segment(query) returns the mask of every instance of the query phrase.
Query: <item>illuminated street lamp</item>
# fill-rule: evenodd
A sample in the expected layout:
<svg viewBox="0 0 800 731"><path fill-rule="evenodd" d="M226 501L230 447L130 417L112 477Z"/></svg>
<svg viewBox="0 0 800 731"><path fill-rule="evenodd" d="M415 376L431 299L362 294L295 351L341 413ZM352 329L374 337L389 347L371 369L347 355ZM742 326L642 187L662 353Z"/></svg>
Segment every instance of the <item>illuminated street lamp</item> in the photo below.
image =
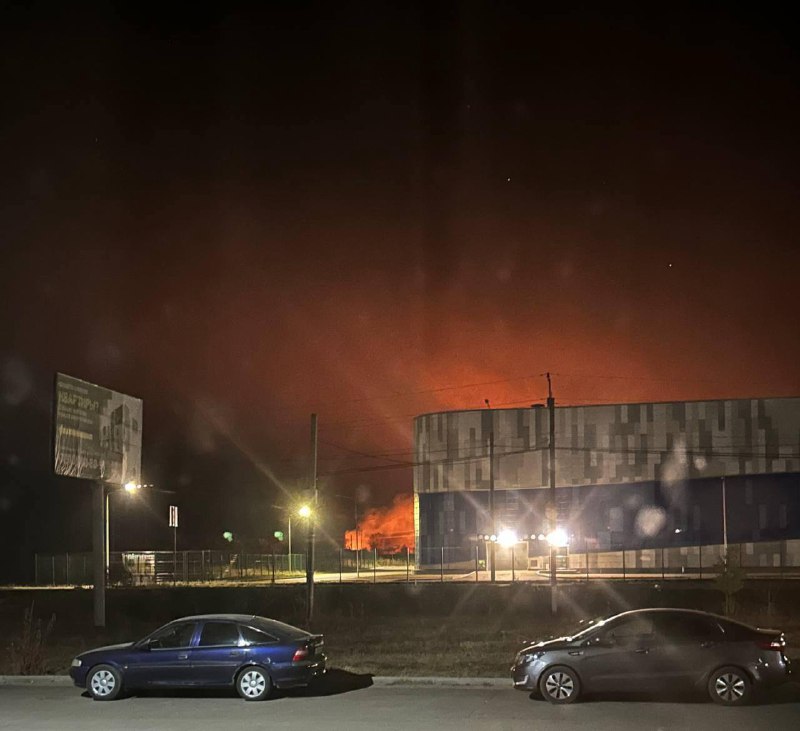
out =
<svg viewBox="0 0 800 731"><path fill-rule="evenodd" d="M311 516L312 512L310 506L306 505L302 505L297 511L297 513L300 517L307 518Z"/></svg>
<svg viewBox="0 0 800 731"><path fill-rule="evenodd" d="M557 528L546 536L547 543L554 548L562 548L568 546L569 540L567 533L561 528Z"/></svg>
<svg viewBox="0 0 800 731"><path fill-rule="evenodd" d="M497 542L501 547L510 548L518 543L518 537L515 531L508 529L502 529L497 537Z"/></svg>

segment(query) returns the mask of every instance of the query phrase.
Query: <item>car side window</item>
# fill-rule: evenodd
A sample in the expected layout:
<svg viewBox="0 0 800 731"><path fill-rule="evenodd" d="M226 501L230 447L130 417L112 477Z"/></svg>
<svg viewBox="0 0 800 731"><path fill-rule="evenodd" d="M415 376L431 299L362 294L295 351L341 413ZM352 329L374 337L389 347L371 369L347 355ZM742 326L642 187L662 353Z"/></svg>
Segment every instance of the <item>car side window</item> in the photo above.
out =
<svg viewBox="0 0 800 731"><path fill-rule="evenodd" d="M171 625L165 628L152 637L148 643L151 649L167 649L188 647L191 643L195 628L195 623L181 623L179 624Z"/></svg>
<svg viewBox="0 0 800 731"><path fill-rule="evenodd" d="M276 638L262 631L241 624L239 628L242 639L242 645L247 646L252 645L265 644L277 642Z"/></svg>
<svg viewBox="0 0 800 731"><path fill-rule="evenodd" d="M719 626L713 619L697 615L690 615L666 614L657 618L655 623L657 633L666 640L676 642L688 642L717 641L722 639L722 632Z"/></svg>
<svg viewBox="0 0 800 731"><path fill-rule="evenodd" d="M231 646L238 646L240 639L238 627L235 623L227 622L206 622L203 627L198 645L201 646L218 646L222 645Z"/></svg>
<svg viewBox="0 0 800 731"><path fill-rule="evenodd" d="M652 638L653 634L653 623L651 618L647 617L634 617L621 621L610 628L603 634L608 638L619 643L628 643Z"/></svg>

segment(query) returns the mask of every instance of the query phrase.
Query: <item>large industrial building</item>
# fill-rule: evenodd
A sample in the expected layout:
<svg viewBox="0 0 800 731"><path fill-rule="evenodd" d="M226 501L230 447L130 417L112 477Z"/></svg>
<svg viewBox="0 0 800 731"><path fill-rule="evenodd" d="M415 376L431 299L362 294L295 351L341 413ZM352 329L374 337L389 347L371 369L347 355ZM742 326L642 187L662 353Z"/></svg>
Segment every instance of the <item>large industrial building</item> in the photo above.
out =
<svg viewBox="0 0 800 731"><path fill-rule="evenodd" d="M556 407L554 437L557 523L567 533L572 552L583 552L587 562L601 552L633 552L632 559L642 569L659 565L658 549L678 550L678 555L693 556L687 547L738 544L743 562L756 566L800 566L800 398L749 399ZM420 415L414 421L415 460L414 479L416 554L421 565L438 563L445 554L449 564L485 557L485 535L507 531L518 536L529 566L548 552L539 537L548 532L550 425L547 407L453 411ZM492 472L490 468L490 438L494 445L493 487L495 510L494 527L488 511Z"/></svg>

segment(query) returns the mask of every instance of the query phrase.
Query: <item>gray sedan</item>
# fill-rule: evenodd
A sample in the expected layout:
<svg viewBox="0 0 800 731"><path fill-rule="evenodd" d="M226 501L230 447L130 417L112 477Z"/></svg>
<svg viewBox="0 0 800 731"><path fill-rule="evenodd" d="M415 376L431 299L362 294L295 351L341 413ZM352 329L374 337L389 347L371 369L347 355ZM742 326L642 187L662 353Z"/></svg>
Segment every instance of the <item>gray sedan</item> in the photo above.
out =
<svg viewBox="0 0 800 731"><path fill-rule="evenodd" d="M754 690L778 685L789 680L790 664L784 653L785 641L782 631L756 628L715 615L699 611L670 609L647 609L631 611L593 622L575 634L526 646L517 655L511 671L515 688L538 692L551 703L572 703L585 693L643 691L655 693L690 688L705 688L712 700L723 705L743 705L751 699Z"/></svg>

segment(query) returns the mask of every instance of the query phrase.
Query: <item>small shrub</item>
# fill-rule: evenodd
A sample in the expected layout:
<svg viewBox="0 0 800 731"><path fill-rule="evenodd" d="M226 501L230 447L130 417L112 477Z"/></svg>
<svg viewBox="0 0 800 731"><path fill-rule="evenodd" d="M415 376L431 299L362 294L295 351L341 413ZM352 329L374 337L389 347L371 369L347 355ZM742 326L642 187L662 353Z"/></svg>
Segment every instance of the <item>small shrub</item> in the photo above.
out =
<svg viewBox="0 0 800 731"><path fill-rule="evenodd" d="M47 624L43 627L41 619L34 618L34 601L29 608L24 611L21 632L19 636L10 642L9 649L11 673L18 675L37 675L46 674L48 667L45 647L55 622L55 614L53 614Z"/></svg>
<svg viewBox="0 0 800 731"><path fill-rule="evenodd" d="M744 586L744 571L735 558L731 555L726 555L714 566L714 570L717 574L715 581L715 587L724 594L724 611L726 616L733 616L736 607L735 596Z"/></svg>

